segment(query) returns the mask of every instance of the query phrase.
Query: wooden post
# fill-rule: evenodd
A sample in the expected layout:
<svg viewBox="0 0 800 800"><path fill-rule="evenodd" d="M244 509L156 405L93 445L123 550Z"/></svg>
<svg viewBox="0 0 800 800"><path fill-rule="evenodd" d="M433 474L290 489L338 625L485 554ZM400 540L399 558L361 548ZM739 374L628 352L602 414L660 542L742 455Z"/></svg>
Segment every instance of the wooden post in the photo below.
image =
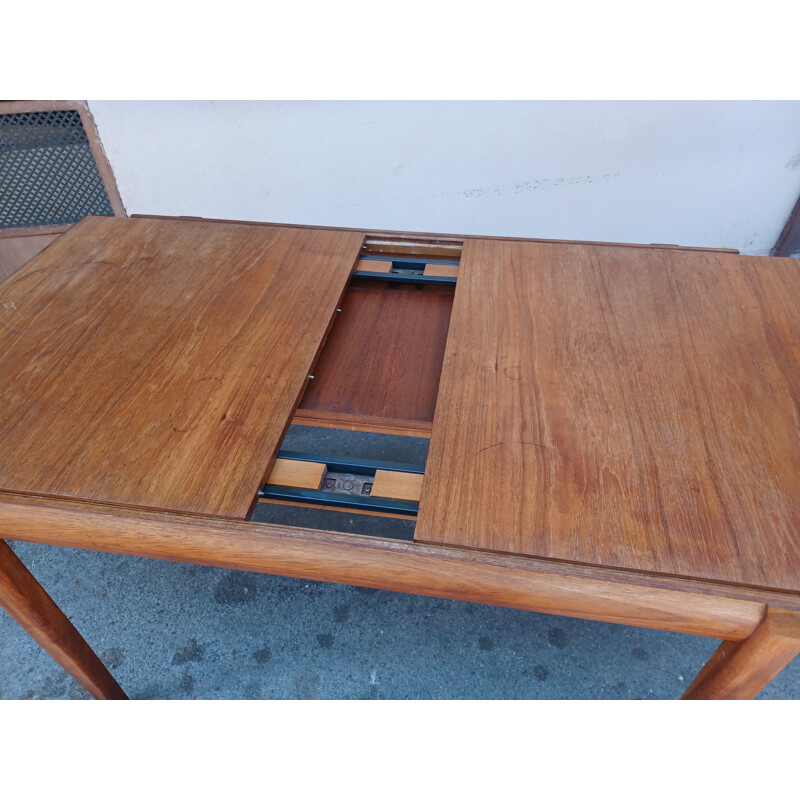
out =
<svg viewBox="0 0 800 800"><path fill-rule="evenodd" d="M127 699L125 694L105 666L65 615L14 553L5 541L0 540L0 604L23 629L76 680L97 699Z"/></svg>
<svg viewBox="0 0 800 800"><path fill-rule="evenodd" d="M790 256L800 248L800 199L799 197L777 241L770 254L772 256L786 257Z"/></svg>
<svg viewBox="0 0 800 800"><path fill-rule="evenodd" d="M724 641L714 653L684 694L682 699L752 699L800 652L800 612L768 608L760 624L747 639L737 642Z"/></svg>

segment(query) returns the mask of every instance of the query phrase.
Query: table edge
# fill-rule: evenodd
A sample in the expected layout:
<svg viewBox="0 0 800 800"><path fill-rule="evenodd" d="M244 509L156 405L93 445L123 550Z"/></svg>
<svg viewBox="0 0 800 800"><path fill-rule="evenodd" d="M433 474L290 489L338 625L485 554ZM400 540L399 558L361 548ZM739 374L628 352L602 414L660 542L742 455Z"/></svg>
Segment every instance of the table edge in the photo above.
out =
<svg viewBox="0 0 800 800"><path fill-rule="evenodd" d="M520 556L272 524L124 508L94 503L0 492L0 538L191 563L404 592L714 637L733 641L745 639L756 628L768 607L800 610L800 594Z"/></svg>

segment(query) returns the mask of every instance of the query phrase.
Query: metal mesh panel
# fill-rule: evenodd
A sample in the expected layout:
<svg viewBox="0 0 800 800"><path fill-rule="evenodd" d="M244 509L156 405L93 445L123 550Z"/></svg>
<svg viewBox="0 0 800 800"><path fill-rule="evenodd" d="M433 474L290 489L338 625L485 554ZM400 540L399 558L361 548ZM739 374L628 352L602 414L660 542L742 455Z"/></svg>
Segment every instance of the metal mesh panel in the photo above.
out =
<svg viewBox="0 0 800 800"><path fill-rule="evenodd" d="M24 227L73 223L88 215L113 216L113 212L78 112L71 110L0 115L0 228Z"/></svg>

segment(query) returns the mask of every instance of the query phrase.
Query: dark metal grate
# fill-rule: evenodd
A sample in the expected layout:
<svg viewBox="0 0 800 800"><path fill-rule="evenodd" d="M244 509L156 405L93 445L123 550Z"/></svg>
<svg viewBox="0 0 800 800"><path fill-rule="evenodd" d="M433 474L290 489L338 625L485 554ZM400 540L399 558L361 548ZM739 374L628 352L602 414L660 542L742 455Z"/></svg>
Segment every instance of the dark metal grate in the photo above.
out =
<svg viewBox="0 0 800 800"><path fill-rule="evenodd" d="M60 111L21 113L0 115L0 228L42 226L74 223L88 215L113 216L113 211L77 110Z"/></svg>

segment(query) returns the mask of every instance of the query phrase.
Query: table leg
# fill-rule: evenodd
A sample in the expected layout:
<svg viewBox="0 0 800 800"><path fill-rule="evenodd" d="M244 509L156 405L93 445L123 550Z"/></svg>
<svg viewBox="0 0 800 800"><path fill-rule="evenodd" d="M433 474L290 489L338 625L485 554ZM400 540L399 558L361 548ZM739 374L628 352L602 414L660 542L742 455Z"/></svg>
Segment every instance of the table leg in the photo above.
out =
<svg viewBox="0 0 800 800"><path fill-rule="evenodd" d="M76 680L97 699L128 699L105 666L65 615L14 553L5 541L0 540L0 604L23 629Z"/></svg>
<svg viewBox="0 0 800 800"><path fill-rule="evenodd" d="M747 639L737 642L724 641L714 653L684 694L682 699L752 699L800 652L800 612L768 608L764 617L756 629Z"/></svg>

